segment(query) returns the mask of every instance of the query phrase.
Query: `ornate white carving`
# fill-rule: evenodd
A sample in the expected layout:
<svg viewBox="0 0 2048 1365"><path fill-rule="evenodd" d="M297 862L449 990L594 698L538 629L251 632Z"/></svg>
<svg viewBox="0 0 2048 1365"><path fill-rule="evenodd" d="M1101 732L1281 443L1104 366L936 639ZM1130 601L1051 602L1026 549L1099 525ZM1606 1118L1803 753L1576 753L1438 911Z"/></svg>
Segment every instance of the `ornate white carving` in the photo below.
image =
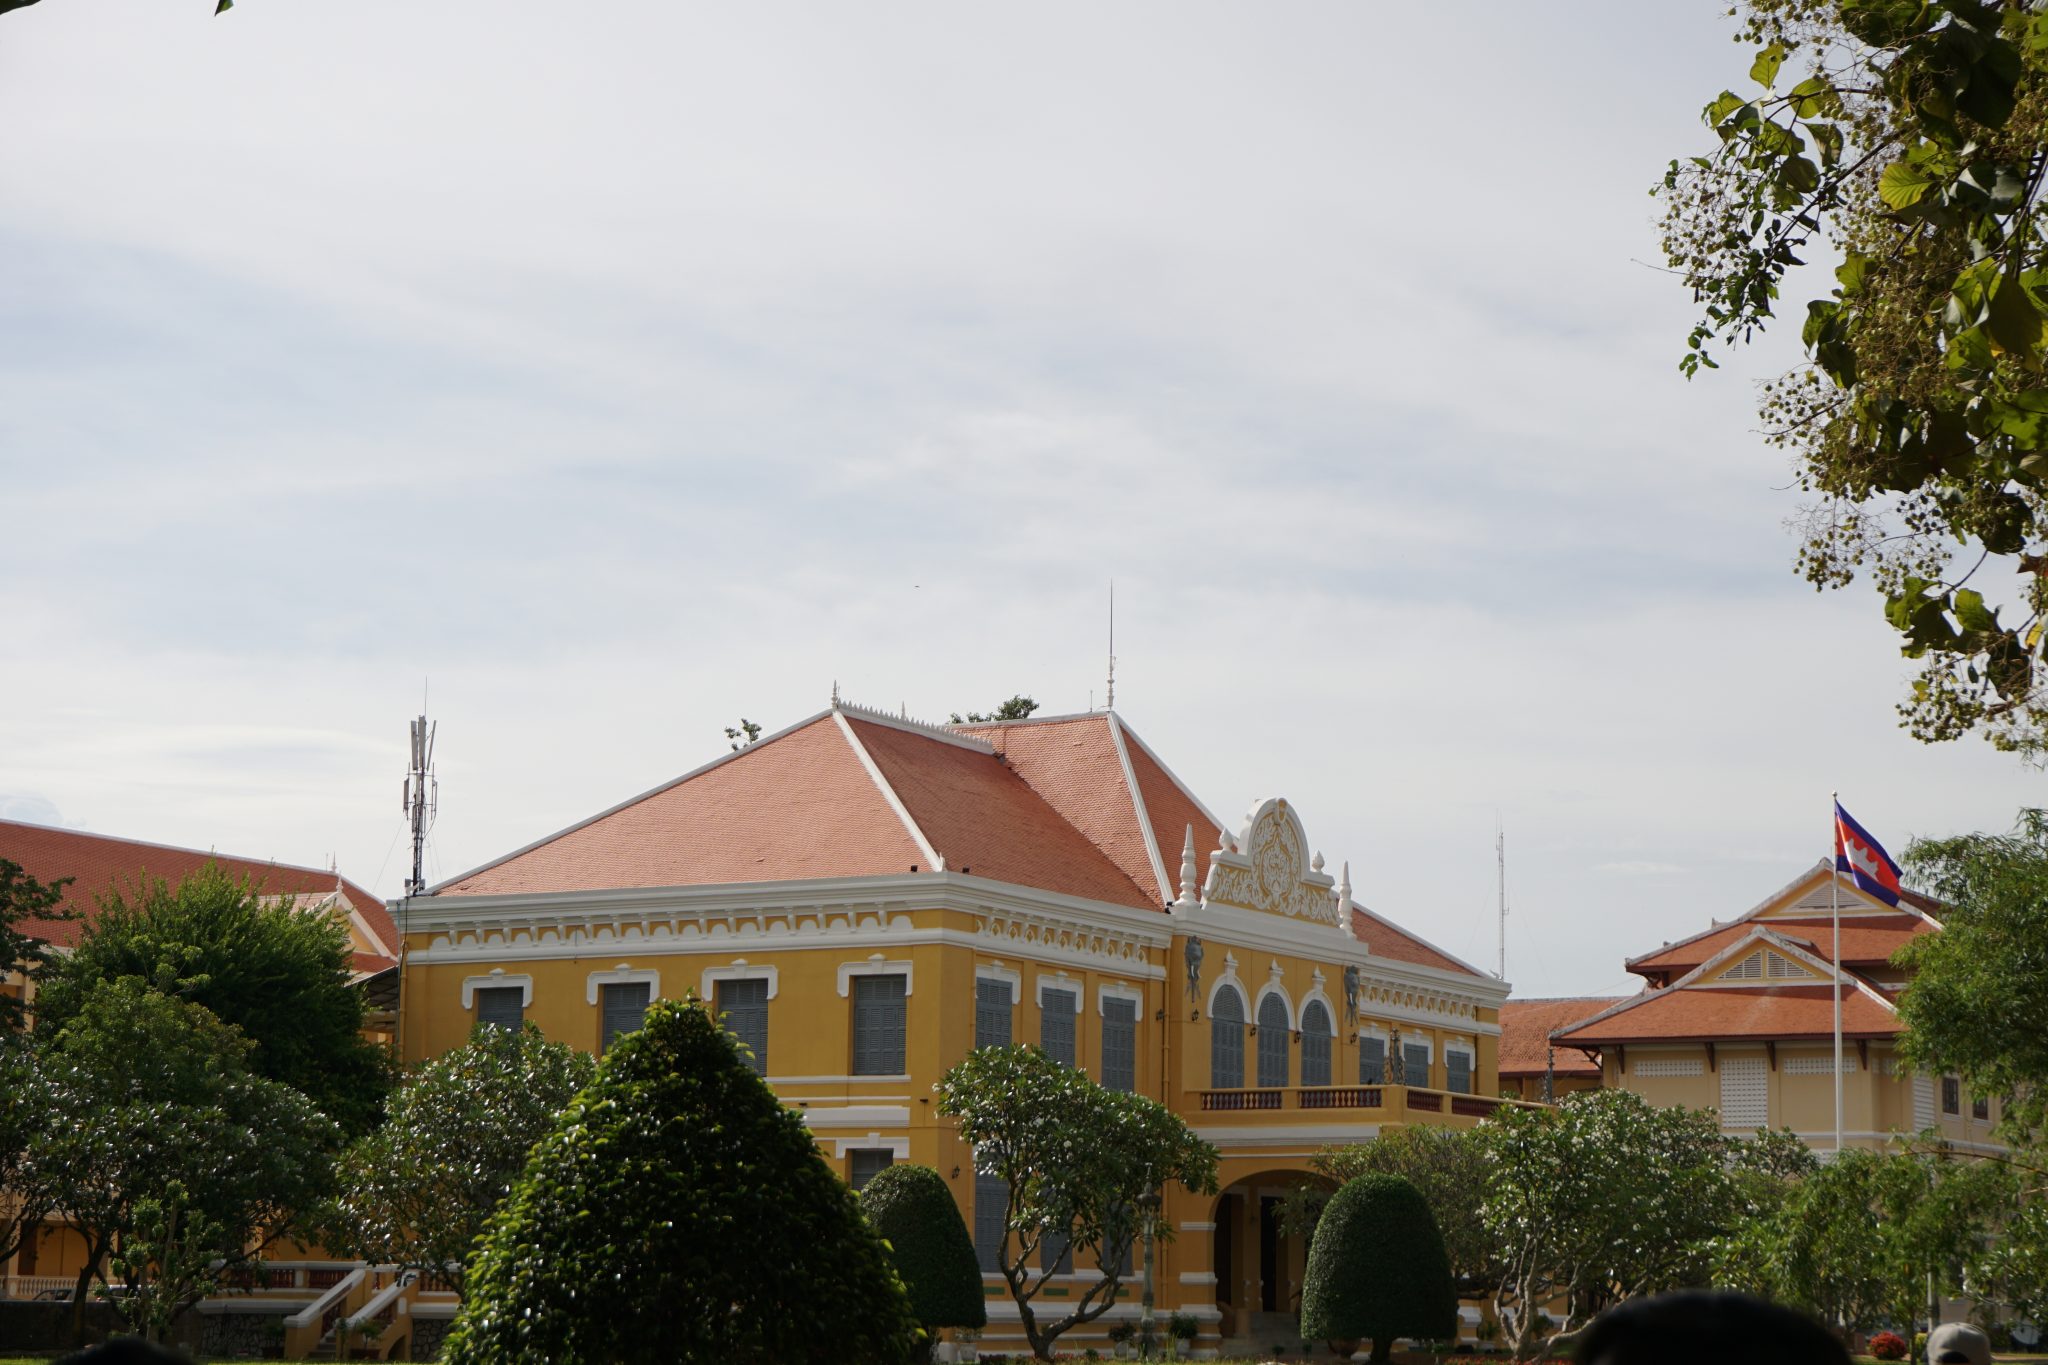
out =
<svg viewBox="0 0 2048 1365"><path fill-rule="evenodd" d="M1333 892L1334 880L1311 863L1302 824L1284 799L1272 799L1255 807L1235 848L1219 848L1213 856L1204 901L1283 915L1338 927L1337 900Z"/></svg>

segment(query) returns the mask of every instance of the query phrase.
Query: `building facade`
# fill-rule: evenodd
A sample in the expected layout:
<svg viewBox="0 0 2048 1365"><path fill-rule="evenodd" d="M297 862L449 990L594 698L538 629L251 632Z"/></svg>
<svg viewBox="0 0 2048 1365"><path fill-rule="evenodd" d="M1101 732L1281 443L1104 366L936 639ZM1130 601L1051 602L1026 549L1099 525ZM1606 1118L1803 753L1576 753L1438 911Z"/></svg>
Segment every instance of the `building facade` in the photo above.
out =
<svg viewBox="0 0 2048 1365"><path fill-rule="evenodd" d="M1579 1050L1598 1062L1602 1085L1636 1091L1654 1103L1717 1109L1724 1130L1740 1134L1787 1126L1818 1151L1831 1150L1835 1142L1834 911L1839 906L1842 1010L1842 1141L1845 1146L1881 1147L1899 1134L1934 1130L1962 1151L2003 1151L1992 1136L1997 1104L1990 1097L1967 1095L1956 1078L1915 1075L1899 1056L1897 999L1908 978L1892 957L1914 938L1940 931L1939 903L1907 891L1896 908L1861 892L1825 859L1734 920L1630 960L1627 968L1645 979L1645 990L1554 1031L1555 1047Z"/></svg>
<svg viewBox="0 0 2048 1365"><path fill-rule="evenodd" d="M1235 825L1215 817L1113 711L988 725L932 726L835 701L830 709L663 786L402 902L402 1052L411 1064L458 1046L478 1023L532 1021L547 1035L600 1053L656 999L695 996L720 1008L781 1100L802 1113L825 1156L856 1186L894 1161L927 1164L946 1178L986 1259L1001 1236L1001 1193L977 1182L971 1154L934 1110L933 1083L977 1045L1033 1043L1099 1081L1165 1102L1222 1152L1219 1196L1167 1190L1163 1214L1173 1233L1156 1266L1159 1310L1196 1316L1207 1352L1234 1338L1283 1340L1298 1304L1304 1249L1278 1231L1274 1209L1319 1149L1413 1122L1469 1126L1497 1107L1498 1011L1508 988L1356 903L1346 869L1332 873L1286 799L1261 800ZM1014 1309L991 1274L988 1350L1021 1349ZM1043 1297L1053 1305L1071 1292L1059 1278L1097 1273L1055 1259ZM1138 1312L1136 1283L1077 1348Z"/></svg>

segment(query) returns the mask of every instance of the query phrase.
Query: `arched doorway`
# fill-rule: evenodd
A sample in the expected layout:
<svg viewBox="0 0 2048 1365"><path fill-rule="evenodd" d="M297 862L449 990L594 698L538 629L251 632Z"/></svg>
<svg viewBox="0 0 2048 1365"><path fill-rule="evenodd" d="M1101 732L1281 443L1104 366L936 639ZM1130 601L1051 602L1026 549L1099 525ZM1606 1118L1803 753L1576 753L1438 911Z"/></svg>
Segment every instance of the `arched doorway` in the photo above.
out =
<svg viewBox="0 0 2048 1365"><path fill-rule="evenodd" d="M1304 1186L1331 1189L1331 1182L1310 1172L1282 1169L1235 1178L1215 1199L1212 1256L1225 1357L1235 1354L1267 1355L1280 1345L1291 1351L1300 1343L1299 1312L1308 1241L1305 1235L1287 1230L1282 1212L1289 1196Z"/></svg>

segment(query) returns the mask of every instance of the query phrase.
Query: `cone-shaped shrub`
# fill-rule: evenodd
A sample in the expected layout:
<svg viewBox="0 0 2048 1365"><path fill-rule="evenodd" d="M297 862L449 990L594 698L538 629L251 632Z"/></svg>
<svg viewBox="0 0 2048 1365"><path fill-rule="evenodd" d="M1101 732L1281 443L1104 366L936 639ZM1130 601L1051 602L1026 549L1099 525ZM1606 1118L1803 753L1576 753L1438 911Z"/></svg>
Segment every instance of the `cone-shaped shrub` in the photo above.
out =
<svg viewBox="0 0 2048 1365"><path fill-rule="evenodd" d="M981 1273L972 1240L957 1205L943 1178L930 1167L895 1164L873 1176L859 1196L872 1227L889 1245L890 1256L908 1294L913 1314L925 1328L985 1326L986 1312Z"/></svg>
<svg viewBox="0 0 2048 1365"><path fill-rule="evenodd" d="M1345 1184L1328 1202L1317 1224L1308 1254L1301 1308L1302 1337L1332 1342L1373 1340L1373 1361L1386 1362L1395 1338L1447 1340L1456 1334L1457 1300L1441 1233L1424 1198L1408 1180L1389 1174L1367 1174Z"/></svg>
<svg viewBox="0 0 2048 1365"><path fill-rule="evenodd" d="M495 1214L468 1265L465 1300L441 1358L450 1365L661 1365L671 1362L770 1365L804 1362L896 1365L908 1359L919 1334L899 1281L852 1193L825 1164L797 1115L785 1110L703 1008L664 1001L649 1010L642 1028L613 1045L594 1080L535 1149L517 1186Z"/></svg>

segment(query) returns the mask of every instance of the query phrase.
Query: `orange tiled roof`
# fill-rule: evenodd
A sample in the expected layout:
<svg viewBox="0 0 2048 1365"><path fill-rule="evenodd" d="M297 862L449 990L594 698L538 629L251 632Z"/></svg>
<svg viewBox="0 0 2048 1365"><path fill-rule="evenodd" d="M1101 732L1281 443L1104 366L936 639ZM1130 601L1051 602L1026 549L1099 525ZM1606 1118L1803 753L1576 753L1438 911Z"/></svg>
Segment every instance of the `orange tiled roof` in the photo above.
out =
<svg viewBox="0 0 2048 1365"><path fill-rule="evenodd" d="M313 898L340 892L381 943L396 947L397 934L385 906L371 893L329 871L12 821L0 821L0 856L20 865L28 875L44 883L72 877L61 906L81 913L84 919L26 922L24 931L58 947L75 946L84 924L97 912L99 900L114 890L125 892L138 878L149 876L175 883L213 863L232 876L251 879L263 894ZM390 966L396 959L359 953Z"/></svg>
<svg viewBox="0 0 2048 1365"><path fill-rule="evenodd" d="M1630 960L1629 970L1682 973L1698 966L1757 928L1768 928L1800 943L1823 960L1832 960L1833 930L1827 917L1802 917L1795 919L1759 918L1736 921L1699 936ZM1914 914L1844 917L1841 927L1842 962L1847 966L1884 964L1903 945L1919 936L1939 931L1925 919Z"/></svg>
<svg viewBox="0 0 2048 1365"><path fill-rule="evenodd" d="M465 896L872 876L931 869L919 834L948 870L1119 905L1160 911L1174 896L1186 830L1193 825L1201 876L1221 831L1201 805L1112 713L935 729L848 707L822 714L561 832L433 888L434 895ZM1381 957L1467 974L1477 972L1387 921L1362 910L1353 916L1357 937ZM1161 857L1156 865L1145 839L1149 831Z"/></svg>
<svg viewBox="0 0 2048 1365"><path fill-rule="evenodd" d="M1833 1024L1830 988L1824 984L1811 986L1677 987L1651 991L1628 1000L1608 1014L1560 1031L1558 1042L1575 1044L1746 1039L1769 1040L1831 1037ZM1887 1037L1902 1030L1894 1012L1852 984L1844 988L1843 1029L1848 1036Z"/></svg>
<svg viewBox="0 0 2048 1365"><path fill-rule="evenodd" d="M1599 1063L1575 1047L1550 1047L1550 1034L1586 1019L1614 1005L1627 997L1575 997L1508 1000L1500 1008L1499 1073L1502 1077L1543 1076L1548 1068L1560 1076L1598 1076L1601 1070Z"/></svg>

